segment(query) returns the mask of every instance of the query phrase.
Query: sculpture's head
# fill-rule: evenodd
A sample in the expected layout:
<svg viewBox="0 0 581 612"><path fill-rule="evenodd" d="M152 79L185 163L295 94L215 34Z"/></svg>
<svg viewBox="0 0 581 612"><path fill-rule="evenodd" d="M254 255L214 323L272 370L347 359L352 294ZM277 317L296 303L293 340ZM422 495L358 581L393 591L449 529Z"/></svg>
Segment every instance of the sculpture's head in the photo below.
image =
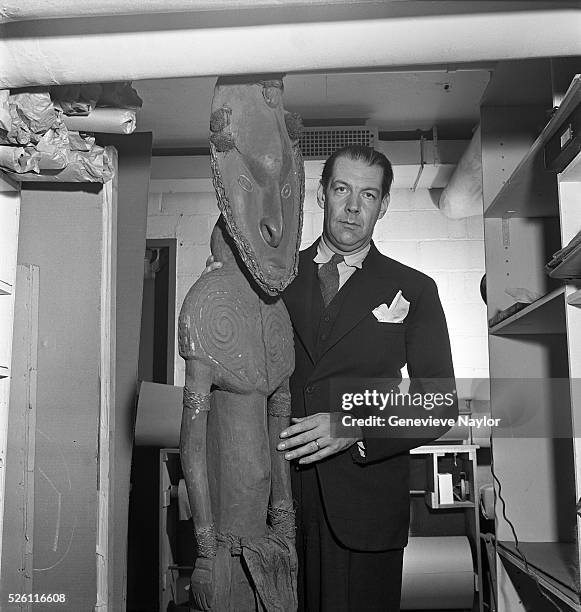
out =
<svg viewBox="0 0 581 612"><path fill-rule="evenodd" d="M255 77L221 77L215 86L210 127L210 143L212 174L220 210L242 259L259 286L269 295L275 295L284 290L296 275L302 224L302 208L304 197L304 169L298 143L301 125L298 116L285 113L282 103L282 78L263 78Z"/></svg>

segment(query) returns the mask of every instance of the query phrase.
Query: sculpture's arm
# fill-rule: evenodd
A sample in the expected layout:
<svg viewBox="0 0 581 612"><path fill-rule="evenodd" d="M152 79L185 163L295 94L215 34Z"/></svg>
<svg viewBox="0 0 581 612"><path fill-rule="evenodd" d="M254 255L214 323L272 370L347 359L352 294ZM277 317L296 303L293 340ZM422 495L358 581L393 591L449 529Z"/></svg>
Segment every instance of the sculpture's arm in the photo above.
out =
<svg viewBox="0 0 581 612"><path fill-rule="evenodd" d="M211 605L214 565L217 547L216 534L213 519L208 480L206 454L206 436L208 412L210 407L210 391L212 380L212 368L196 359L186 359L186 370L180 438L180 452L182 467L190 504L198 550L198 554L191 580L192 595L198 609L209 610Z"/></svg>
<svg viewBox="0 0 581 612"><path fill-rule="evenodd" d="M290 425L291 399L288 378L268 399L267 407L271 464L271 491L269 509L269 516L270 524L276 532L294 541L295 519L291 487L290 470L290 463L284 459L284 455L277 450L277 446L280 441L280 433Z"/></svg>

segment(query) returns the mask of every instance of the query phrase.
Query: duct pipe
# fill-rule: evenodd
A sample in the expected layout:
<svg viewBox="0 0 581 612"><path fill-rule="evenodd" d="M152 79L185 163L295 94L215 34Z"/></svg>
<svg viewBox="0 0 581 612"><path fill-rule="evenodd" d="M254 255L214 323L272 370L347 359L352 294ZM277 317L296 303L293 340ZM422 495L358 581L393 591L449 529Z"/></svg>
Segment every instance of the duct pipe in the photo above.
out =
<svg viewBox="0 0 581 612"><path fill-rule="evenodd" d="M390 66L481 61L573 55L581 53L581 13L571 9L538 12L525 10L498 14L491 13L327 22L283 23L255 26L219 27L195 27L191 15L172 15L179 23L172 29L156 29L167 16L137 16L130 18L132 31L125 31L115 19L53 20L23 22L0 25L0 89L25 86L235 74L346 69L379 69Z"/></svg>
<svg viewBox="0 0 581 612"><path fill-rule="evenodd" d="M480 125L474 132L473 137L459 161L456 168L447 185L441 193L438 203L439 208L447 217L456 219L479 215L483 215L483 186L481 152L481 134Z"/></svg>
<svg viewBox="0 0 581 612"><path fill-rule="evenodd" d="M346 5L345 0L97 0L5 0L0 9L0 23L28 20L87 17L121 15L206 11L255 9L259 8L304 7L339 5ZM370 5L369 0L348 0L349 5Z"/></svg>

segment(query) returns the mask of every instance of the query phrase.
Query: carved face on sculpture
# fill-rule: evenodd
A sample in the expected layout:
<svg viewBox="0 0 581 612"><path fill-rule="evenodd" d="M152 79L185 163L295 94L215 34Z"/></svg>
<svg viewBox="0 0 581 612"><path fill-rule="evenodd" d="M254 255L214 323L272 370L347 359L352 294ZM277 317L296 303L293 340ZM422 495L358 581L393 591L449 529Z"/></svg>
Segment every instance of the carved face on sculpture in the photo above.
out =
<svg viewBox="0 0 581 612"><path fill-rule="evenodd" d="M300 121L297 117L284 112L282 104L282 79L259 80L255 77L219 78L215 88L210 127L210 143L213 179L218 198L219 207L244 262L255 280L266 293L274 296L285 288L296 276L302 223L302 207L304 196L304 169L298 145Z"/></svg>

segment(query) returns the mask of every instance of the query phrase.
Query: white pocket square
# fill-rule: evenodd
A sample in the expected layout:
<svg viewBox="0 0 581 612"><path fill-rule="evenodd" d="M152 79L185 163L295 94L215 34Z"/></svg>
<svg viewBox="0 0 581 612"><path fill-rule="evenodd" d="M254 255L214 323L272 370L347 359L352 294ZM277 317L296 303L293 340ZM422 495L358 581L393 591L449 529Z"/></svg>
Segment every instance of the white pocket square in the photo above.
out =
<svg viewBox="0 0 581 612"><path fill-rule="evenodd" d="M372 310L372 313L380 323L402 323L407 315L409 310L410 303L403 297L401 289L399 290L389 307L384 303Z"/></svg>

